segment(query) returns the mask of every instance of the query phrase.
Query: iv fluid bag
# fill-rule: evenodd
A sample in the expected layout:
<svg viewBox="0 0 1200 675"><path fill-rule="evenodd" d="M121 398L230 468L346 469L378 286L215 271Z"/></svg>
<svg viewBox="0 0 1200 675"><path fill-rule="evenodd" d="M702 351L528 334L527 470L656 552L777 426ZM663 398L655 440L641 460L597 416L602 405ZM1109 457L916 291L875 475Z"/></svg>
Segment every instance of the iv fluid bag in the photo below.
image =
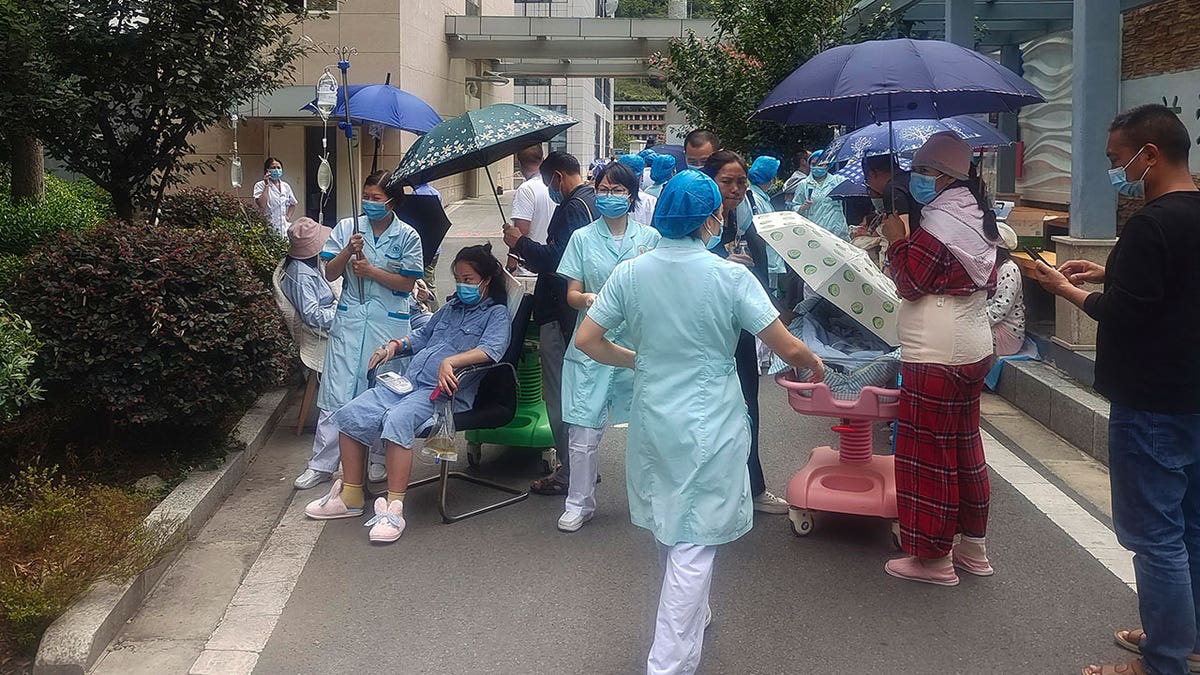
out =
<svg viewBox="0 0 1200 675"><path fill-rule="evenodd" d="M236 189L242 187L243 173L243 167L239 156L234 156L231 162L231 181L232 187Z"/></svg>
<svg viewBox="0 0 1200 675"><path fill-rule="evenodd" d="M322 193L328 193L333 183L333 177L332 170L326 157L321 157L316 177L318 186Z"/></svg>
<svg viewBox="0 0 1200 675"><path fill-rule="evenodd" d="M316 91L317 97L316 106L322 119L327 120L336 107L338 86L337 82L333 75L326 70L318 79L316 86Z"/></svg>

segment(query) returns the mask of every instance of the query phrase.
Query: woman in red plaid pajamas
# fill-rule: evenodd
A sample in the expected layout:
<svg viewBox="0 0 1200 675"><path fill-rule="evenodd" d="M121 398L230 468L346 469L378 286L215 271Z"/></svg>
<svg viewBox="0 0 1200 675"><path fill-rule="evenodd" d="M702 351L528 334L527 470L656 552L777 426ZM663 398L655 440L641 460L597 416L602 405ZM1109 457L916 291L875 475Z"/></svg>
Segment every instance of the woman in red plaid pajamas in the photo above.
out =
<svg viewBox="0 0 1200 675"><path fill-rule="evenodd" d="M971 148L951 131L933 135L915 154L910 185L912 196L923 204L921 226L911 233L894 214L884 222L884 236L891 242L889 269L903 300L898 313L902 355L900 412L897 426L896 471L901 544L907 556L887 562L886 571L894 577L947 586L959 584L956 567L983 577L993 573L985 548L990 489L979 429L979 403L983 380L990 367L993 350L986 305L989 292L995 288L995 248L1000 239L995 217L977 180L969 180Z"/></svg>

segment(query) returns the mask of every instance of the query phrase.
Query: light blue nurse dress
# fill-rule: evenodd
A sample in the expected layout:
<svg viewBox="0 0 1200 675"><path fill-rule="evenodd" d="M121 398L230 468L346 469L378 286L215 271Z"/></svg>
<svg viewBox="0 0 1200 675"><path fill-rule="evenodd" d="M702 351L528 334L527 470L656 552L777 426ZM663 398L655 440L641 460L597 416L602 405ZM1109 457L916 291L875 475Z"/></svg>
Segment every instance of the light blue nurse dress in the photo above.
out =
<svg viewBox="0 0 1200 675"><path fill-rule="evenodd" d="M608 330L626 323L626 341L636 353L633 402L627 445L627 486L632 523L652 531L658 542L670 546L680 543L719 545L737 539L752 527L752 502L747 464L750 447L750 423L735 366L734 352L741 330L758 334L775 320L779 314L751 270L713 255L695 238L663 239L655 250L617 266L588 313L592 320Z"/></svg>
<svg viewBox="0 0 1200 675"><path fill-rule="evenodd" d="M844 240L849 241L849 231L841 201L829 196L833 189L845 181L845 177L830 173L821 184L810 176L802 180L796 189L792 205L795 211L809 198L813 203L807 212L801 212L805 217Z"/></svg>
<svg viewBox="0 0 1200 675"><path fill-rule="evenodd" d="M598 363L576 348L573 337L565 353L562 380L562 418L564 422L590 428L603 428L607 423L616 424L628 422L633 386L633 372ZM582 282L585 292L598 293L618 264L654 249L662 238L658 231L630 219L620 245L614 239L605 221L601 218L574 232L568 243L558 269L558 274L568 279ZM606 333L608 340L629 348L623 337L624 327L618 326ZM586 313L580 311L576 323L576 332Z"/></svg>
<svg viewBox="0 0 1200 675"><path fill-rule="evenodd" d="M363 278L363 296L359 296L359 280L348 261L343 276L342 293L338 303L326 355L325 366L317 399L317 408L333 413L367 389L366 376L371 354L389 339L401 337L410 334L410 293L393 290L374 280ZM375 266L396 274L417 278L423 276L424 264L420 236L413 228L394 216L387 230L379 238L374 237L369 219L364 215L358 218L358 231L364 235L363 255ZM320 255L325 261L334 258L348 243L355 232L354 219L340 220L333 230Z"/></svg>

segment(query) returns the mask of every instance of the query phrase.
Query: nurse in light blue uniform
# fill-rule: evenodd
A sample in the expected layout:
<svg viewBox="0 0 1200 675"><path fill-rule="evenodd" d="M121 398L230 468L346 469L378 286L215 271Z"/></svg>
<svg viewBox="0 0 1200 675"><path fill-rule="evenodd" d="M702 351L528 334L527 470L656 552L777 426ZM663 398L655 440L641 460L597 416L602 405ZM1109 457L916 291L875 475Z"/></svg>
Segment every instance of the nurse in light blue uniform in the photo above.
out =
<svg viewBox="0 0 1200 675"><path fill-rule="evenodd" d="M750 424L733 356L742 329L758 334L786 362L798 368L811 368L819 379L824 367L806 346L788 333L765 291L749 269L709 253L706 247L720 245L722 226L722 194L711 178L689 169L672 178L663 190L653 225L664 237L655 250L617 266L577 331L575 344L595 361L634 370L634 396L627 445L627 486L632 523L652 532L659 546L664 572L654 638L645 671L650 675L694 673L699 664L716 546L736 540L752 527L752 505L747 462L750 445ZM628 349L606 339L607 331L625 324Z"/></svg>
<svg viewBox="0 0 1200 675"><path fill-rule="evenodd" d="M564 358L562 397L562 418L568 430L571 471L564 511L557 524L562 532L575 532L594 515L595 508L595 486L598 473L598 447L606 425L627 423L632 396L633 373L596 362L586 356L573 343L568 345ZM603 217L572 233L557 272L568 280L567 301L578 313L577 328L616 265L655 249L661 237L657 231L632 219L630 214L635 211L639 180L637 174L624 164L614 163L601 170L595 180L596 206ZM608 340L628 347L622 337L623 327L617 327L608 332Z"/></svg>
<svg viewBox="0 0 1200 675"><path fill-rule="evenodd" d="M417 280L423 276L424 265L420 235L394 215L390 199L382 187L391 175L381 170L368 177L364 186L362 206L365 214L354 219L344 219L337 224L320 255L326 262L326 278L343 277L342 294L339 300L326 355L324 375L318 395L317 406L323 412L332 414L367 389L367 369L373 352L389 339L410 334L410 296Z"/></svg>
<svg viewBox="0 0 1200 675"><path fill-rule="evenodd" d="M844 177L829 173L828 164L822 157L823 153L819 151L810 156L811 172L809 177L800 182L796 190L792 205L795 211L837 236L847 241L850 240L849 231L841 201L830 196L832 190L845 181Z"/></svg>
<svg viewBox="0 0 1200 675"><path fill-rule="evenodd" d="M650 175L652 185L644 191L655 197L659 197L665 184L671 177L675 175L677 161L673 155L665 154L655 154L651 160Z"/></svg>
<svg viewBox="0 0 1200 675"><path fill-rule="evenodd" d="M754 216L774 212L774 208L766 191L775 181L781 163L779 159L768 156L760 156L754 160L748 173L750 188L748 199ZM774 291L778 288L778 275L787 273L786 264L782 258L773 248L768 245L766 251L768 266L768 272L771 276L771 286Z"/></svg>

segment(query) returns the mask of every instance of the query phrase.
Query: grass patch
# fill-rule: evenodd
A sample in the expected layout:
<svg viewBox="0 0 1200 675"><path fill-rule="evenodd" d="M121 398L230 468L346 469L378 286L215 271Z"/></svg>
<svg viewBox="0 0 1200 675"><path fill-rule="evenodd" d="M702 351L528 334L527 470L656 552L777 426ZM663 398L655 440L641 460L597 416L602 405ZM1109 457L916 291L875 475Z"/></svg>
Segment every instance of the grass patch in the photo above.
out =
<svg viewBox="0 0 1200 675"><path fill-rule="evenodd" d="M100 580L125 581L160 560L179 540L169 522L147 527L144 521L157 500L153 495L134 494L114 487L78 483L61 476L55 469L31 469L18 473L4 492L0 510L0 635L6 636L8 649L18 654L32 654L46 628L65 611L70 602ZM7 656L0 652L0 663Z"/></svg>

